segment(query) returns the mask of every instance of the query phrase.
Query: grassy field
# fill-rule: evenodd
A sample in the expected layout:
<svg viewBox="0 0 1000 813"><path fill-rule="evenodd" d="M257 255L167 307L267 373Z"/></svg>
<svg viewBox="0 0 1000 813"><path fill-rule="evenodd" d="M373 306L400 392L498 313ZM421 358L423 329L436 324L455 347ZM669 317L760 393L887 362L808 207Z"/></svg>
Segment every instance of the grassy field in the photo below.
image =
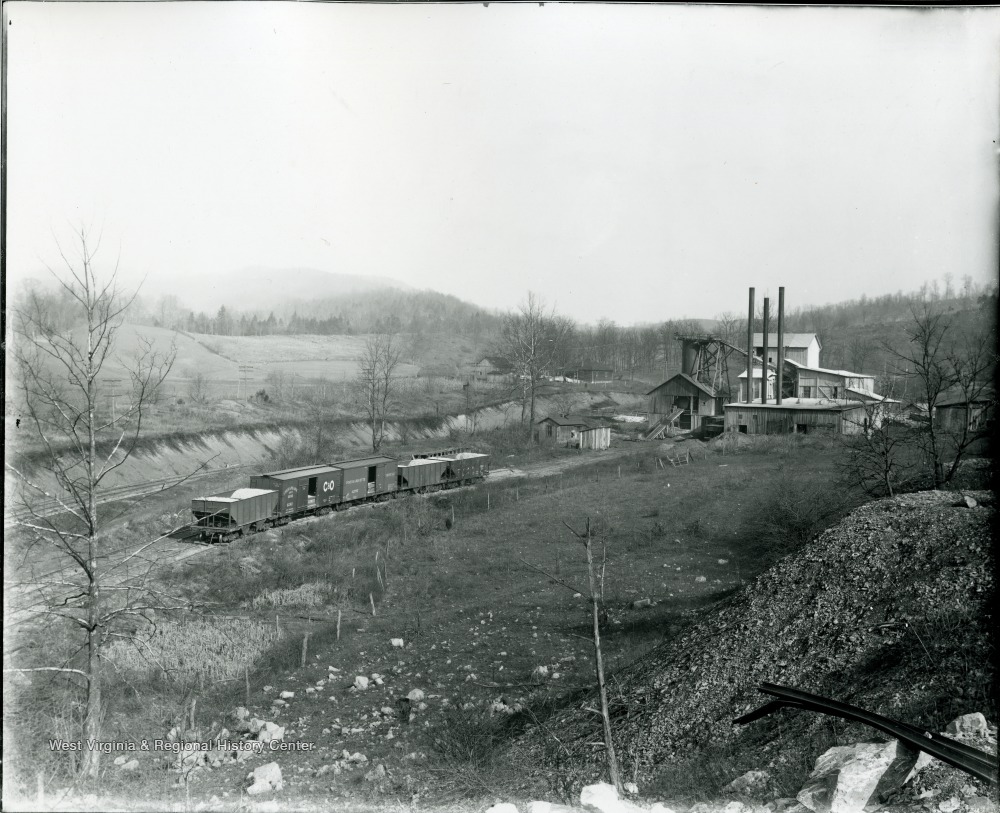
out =
<svg viewBox="0 0 1000 813"><path fill-rule="evenodd" d="M249 698L241 681L214 683L209 664L169 681L139 674L111 681L107 724L109 737L160 737L196 695L200 727L220 726L236 704L287 727L286 739L316 742L316 750L279 761L285 773L285 797L308 803L407 803L414 793L433 804L502 794L522 798L554 797L554 787L522 787L518 765L496 758L494 746L593 684L587 601L556 582L586 585L584 550L563 523L580 531L589 517L598 551L607 546L605 650L612 672L678 631L850 506L835 488L834 449L821 439L771 439L738 455L697 454L689 466L661 468L648 445L620 460L594 462L545 479L510 478L467 489L394 502L291 525L281 531L212 550L165 575L164 585L202 603L204 613L275 626L282 638L253 663ZM101 791L149 801L180 799L173 774L159 771L153 758L143 757L140 773L126 776L109 767ZM213 770L189 789L194 800L228 792L235 803L245 767ZM320 774L346 748L389 770L385 781L364 782L363 773ZM426 692L426 705L410 724L380 712L415 687ZM347 689L355 675L381 674L384 683L363 693ZM288 709L270 707L278 690L297 692ZM65 775L59 756L44 755L54 776ZM306 667L301 669L302 635L311 633ZM193 645L192 656L213 639L205 633ZM800 507L807 503L815 510L811 527ZM392 648L390 638L405 639L405 649ZM518 713L496 713L498 702ZM188 661L172 648L171 659Z"/></svg>

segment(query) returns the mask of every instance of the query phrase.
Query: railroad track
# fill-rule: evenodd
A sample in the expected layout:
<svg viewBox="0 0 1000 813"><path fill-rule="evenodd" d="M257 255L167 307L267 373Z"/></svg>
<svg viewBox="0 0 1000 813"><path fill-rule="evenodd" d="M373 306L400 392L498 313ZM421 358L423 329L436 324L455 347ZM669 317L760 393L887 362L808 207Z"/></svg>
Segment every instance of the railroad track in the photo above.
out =
<svg viewBox="0 0 1000 813"><path fill-rule="evenodd" d="M169 489L186 482L194 481L210 475L225 472L236 472L253 467L257 464L240 464L224 468L207 470L187 475L176 475L145 482L140 485L132 484L102 489L97 501L98 505L146 497ZM31 509L23 508L5 512L4 529L14 527L20 522L33 517L49 517L65 512L66 501L50 498L34 502Z"/></svg>
<svg viewBox="0 0 1000 813"><path fill-rule="evenodd" d="M744 725L784 708L798 708L838 717L868 725L897 739L916 751L922 751L985 782L995 791L998 786L997 772L998 766L996 757L960 742L913 725L888 718L845 703L791 688L769 683L760 683L759 691L777 698L758 709L732 721L737 725Z"/></svg>

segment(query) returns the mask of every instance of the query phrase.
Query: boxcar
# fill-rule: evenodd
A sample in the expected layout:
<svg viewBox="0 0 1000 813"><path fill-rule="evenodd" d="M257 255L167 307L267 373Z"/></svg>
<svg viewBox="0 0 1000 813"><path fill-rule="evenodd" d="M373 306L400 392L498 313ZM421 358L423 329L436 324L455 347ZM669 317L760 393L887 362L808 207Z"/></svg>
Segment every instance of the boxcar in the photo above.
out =
<svg viewBox="0 0 1000 813"><path fill-rule="evenodd" d="M346 503L389 496L397 490L397 461L392 458L377 456L368 458L335 462L329 465L342 473L338 495L341 503Z"/></svg>
<svg viewBox="0 0 1000 813"><path fill-rule="evenodd" d="M207 497L196 498L192 500L192 512L195 519L195 525L200 531L200 536L214 541L229 538L234 535L257 531L268 525L275 513L278 499L278 491L271 489L249 488L241 488L233 491Z"/></svg>
<svg viewBox="0 0 1000 813"><path fill-rule="evenodd" d="M317 511L325 513L340 502L340 492L343 480L343 472L337 467L325 465L290 469L256 475L251 477L251 487L276 490L279 494L277 510L278 516L284 521L291 517Z"/></svg>

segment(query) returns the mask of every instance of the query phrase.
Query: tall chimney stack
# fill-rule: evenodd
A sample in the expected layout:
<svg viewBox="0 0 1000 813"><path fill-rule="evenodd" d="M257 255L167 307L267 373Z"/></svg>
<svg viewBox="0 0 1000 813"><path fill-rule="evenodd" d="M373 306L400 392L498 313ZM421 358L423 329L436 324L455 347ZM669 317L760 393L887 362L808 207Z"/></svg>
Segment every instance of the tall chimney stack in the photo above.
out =
<svg viewBox="0 0 1000 813"><path fill-rule="evenodd" d="M776 387L776 404L781 405L782 401L783 374L784 354L784 327L783 323L784 303L784 287L779 287L778 312L777 337L777 364Z"/></svg>
<svg viewBox="0 0 1000 813"><path fill-rule="evenodd" d="M749 287L749 304L747 334L747 403L752 403L753 399L752 382L753 384L753 328L755 312L755 288Z"/></svg>
<svg viewBox="0 0 1000 813"><path fill-rule="evenodd" d="M768 376L768 354L769 350L768 346L769 314L769 298L765 296L763 307L763 322L762 327L763 333L762 346L761 402L763 404L767 403L766 391Z"/></svg>

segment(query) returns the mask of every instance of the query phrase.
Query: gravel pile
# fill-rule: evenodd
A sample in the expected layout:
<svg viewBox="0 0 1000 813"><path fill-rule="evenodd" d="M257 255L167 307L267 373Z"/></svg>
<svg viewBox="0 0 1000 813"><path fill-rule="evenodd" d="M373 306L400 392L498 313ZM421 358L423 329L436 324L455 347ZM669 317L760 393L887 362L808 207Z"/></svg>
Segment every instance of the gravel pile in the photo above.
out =
<svg viewBox="0 0 1000 813"><path fill-rule="evenodd" d="M755 689L762 680L792 686L848 702L895 718L931 726L947 720L915 719L943 696L968 698L969 711L989 712L973 687L989 686L993 674L987 619L994 582L990 532L993 496L987 492L968 492L978 503L975 508L957 507L959 494L926 492L868 503L761 576L680 635L616 676L622 701L613 708L616 747L626 772L649 776L652 766L733 740L760 723L739 730L730 721L768 700ZM522 745L540 759L558 737L560 768L592 775L603 756L599 717L583 708L595 702L589 697L553 717L528 735ZM914 658L915 647L928 655ZM940 708L942 718L955 709Z"/></svg>

